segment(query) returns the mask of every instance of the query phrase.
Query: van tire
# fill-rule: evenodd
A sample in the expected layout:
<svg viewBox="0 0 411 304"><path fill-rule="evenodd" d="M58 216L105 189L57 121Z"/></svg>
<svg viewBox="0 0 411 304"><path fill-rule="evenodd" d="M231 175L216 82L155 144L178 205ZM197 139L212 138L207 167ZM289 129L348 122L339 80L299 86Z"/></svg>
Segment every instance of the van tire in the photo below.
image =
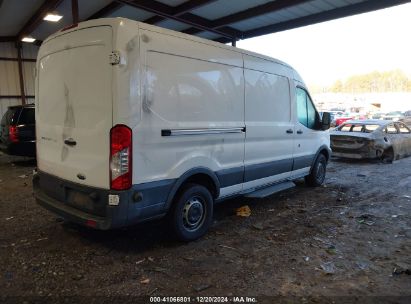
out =
<svg viewBox="0 0 411 304"><path fill-rule="evenodd" d="M314 187L317 187L322 185L325 179L326 172L327 160L324 154L320 153L317 157L312 168L310 174L305 177L305 181L307 185Z"/></svg>
<svg viewBox="0 0 411 304"><path fill-rule="evenodd" d="M174 202L169 218L170 223L176 237L182 241L192 241L198 239L206 233L211 225L213 217L213 198L210 192L206 187L196 184L190 183L186 185L182 189Z"/></svg>

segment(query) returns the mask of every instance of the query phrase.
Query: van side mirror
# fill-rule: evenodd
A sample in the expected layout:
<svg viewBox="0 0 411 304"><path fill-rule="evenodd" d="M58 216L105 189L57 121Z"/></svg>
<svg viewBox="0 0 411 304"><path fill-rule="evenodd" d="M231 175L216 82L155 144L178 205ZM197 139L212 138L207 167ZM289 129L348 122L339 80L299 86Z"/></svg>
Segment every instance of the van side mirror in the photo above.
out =
<svg viewBox="0 0 411 304"><path fill-rule="evenodd" d="M324 112L322 116L321 125L321 129L324 130L328 130L330 128L331 122L331 114L328 112Z"/></svg>

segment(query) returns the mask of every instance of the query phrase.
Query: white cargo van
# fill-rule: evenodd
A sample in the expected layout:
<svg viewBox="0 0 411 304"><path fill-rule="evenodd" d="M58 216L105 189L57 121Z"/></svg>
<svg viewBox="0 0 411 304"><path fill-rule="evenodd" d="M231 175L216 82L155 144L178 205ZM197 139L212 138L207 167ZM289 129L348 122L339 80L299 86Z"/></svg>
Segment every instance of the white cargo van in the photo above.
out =
<svg viewBox="0 0 411 304"><path fill-rule="evenodd" d="M35 197L39 204L68 220L98 229L110 229L167 216L180 240L191 240L199 237L207 231L212 221L214 203L233 196L263 197L292 186L291 180L304 177L310 185L321 185L324 181L327 161L330 157L329 138L329 115L325 113L321 119L300 76L288 65L277 60L243 50L196 37L125 19L98 19L74 25L55 34L44 41L38 53L36 73L36 123L38 171L33 180Z"/></svg>

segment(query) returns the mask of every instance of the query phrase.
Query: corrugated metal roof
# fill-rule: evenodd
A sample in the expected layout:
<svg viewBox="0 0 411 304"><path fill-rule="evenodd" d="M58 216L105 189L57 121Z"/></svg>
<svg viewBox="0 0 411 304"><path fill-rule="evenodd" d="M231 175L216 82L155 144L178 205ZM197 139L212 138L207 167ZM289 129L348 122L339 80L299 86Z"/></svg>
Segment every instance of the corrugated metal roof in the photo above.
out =
<svg viewBox="0 0 411 304"><path fill-rule="evenodd" d="M5 0L1 3L0 10L0 36L9 36L16 35L19 31L29 19L33 13L41 6L43 0L21 1L15 1Z"/></svg>
<svg viewBox="0 0 411 304"><path fill-rule="evenodd" d="M167 5L172 6L174 7L186 2L188 1L185 0L159 0L157 1Z"/></svg>
<svg viewBox="0 0 411 304"><path fill-rule="evenodd" d="M272 13L268 13L263 15L247 19L243 21L236 23L230 25L239 30L243 31L247 31L256 28L262 27L268 24L273 24L299 18L329 10L331 10L340 7L336 5L331 5L323 0L316 0L280 10Z"/></svg>
<svg viewBox="0 0 411 304"><path fill-rule="evenodd" d="M246 38L334 19L405 3L411 0L274 0L153 0L149 1L129 0L78 0L80 21L91 18L108 17L123 17L139 21L144 21L173 30L182 31L199 36L224 42ZM71 0L34 0L28 1L2 0L0 8L0 41L16 40L20 32L29 32L35 38L41 41L51 34L72 22ZM42 17L47 11L47 4L53 5L54 10L65 17L59 22L55 23L43 21Z"/></svg>
<svg viewBox="0 0 411 304"><path fill-rule="evenodd" d="M162 21L161 21L158 23L156 25L161 27L177 31L182 31L187 28L187 24L176 21L166 19Z"/></svg>
<svg viewBox="0 0 411 304"><path fill-rule="evenodd" d="M121 17L128 18L134 20L138 20L138 21L147 19L155 15L146 11L129 6L123 6L117 10L112 13L109 14L105 17Z"/></svg>
<svg viewBox="0 0 411 304"><path fill-rule="evenodd" d="M233 1L219 0L211 4L192 11L193 14L212 20L213 20L235 13L263 4L270 2L270 0L252 0L254 1L247 0L237 0Z"/></svg>
<svg viewBox="0 0 411 304"><path fill-rule="evenodd" d="M104 17L122 17L153 24L174 30L181 31L208 39L215 40L225 43L289 29L393 6L409 2L409 0L228 0L78 0L79 8L79 21ZM0 57L17 58L17 53L14 42L19 42L23 35L30 35L37 39L38 44L48 36L73 22L71 0L0 0ZM20 84L17 61L0 60L0 95L11 95L20 96ZM25 95L34 95L34 63L29 61L23 61L23 72ZM23 44L22 57L32 59L36 57L37 47L29 44ZM9 99L1 98L0 103L0 117L8 106L22 103L17 99ZM43 21L43 16L49 12L56 12L64 16L58 23ZM26 102L34 102L28 98Z"/></svg>
<svg viewBox="0 0 411 304"><path fill-rule="evenodd" d="M85 20L86 19L92 15L97 11L104 7L112 2L112 0L97 0L99 1L93 0L83 0L79 1L79 16L81 20Z"/></svg>

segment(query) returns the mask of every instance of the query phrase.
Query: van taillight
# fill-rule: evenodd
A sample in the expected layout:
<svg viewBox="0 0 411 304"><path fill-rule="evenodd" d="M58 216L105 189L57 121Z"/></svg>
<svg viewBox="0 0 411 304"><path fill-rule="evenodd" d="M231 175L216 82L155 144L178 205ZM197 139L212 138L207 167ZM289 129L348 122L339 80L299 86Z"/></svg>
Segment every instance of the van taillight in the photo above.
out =
<svg viewBox="0 0 411 304"><path fill-rule="evenodd" d="M130 188L132 184L132 130L128 127L124 125L116 125L111 129L110 134L110 177L111 189L116 190L124 190Z"/></svg>
<svg viewBox="0 0 411 304"><path fill-rule="evenodd" d="M15 143L19 141L18 136L18 131L17 126L9 126L9 139L11 142L15 142Z"/></svg>

